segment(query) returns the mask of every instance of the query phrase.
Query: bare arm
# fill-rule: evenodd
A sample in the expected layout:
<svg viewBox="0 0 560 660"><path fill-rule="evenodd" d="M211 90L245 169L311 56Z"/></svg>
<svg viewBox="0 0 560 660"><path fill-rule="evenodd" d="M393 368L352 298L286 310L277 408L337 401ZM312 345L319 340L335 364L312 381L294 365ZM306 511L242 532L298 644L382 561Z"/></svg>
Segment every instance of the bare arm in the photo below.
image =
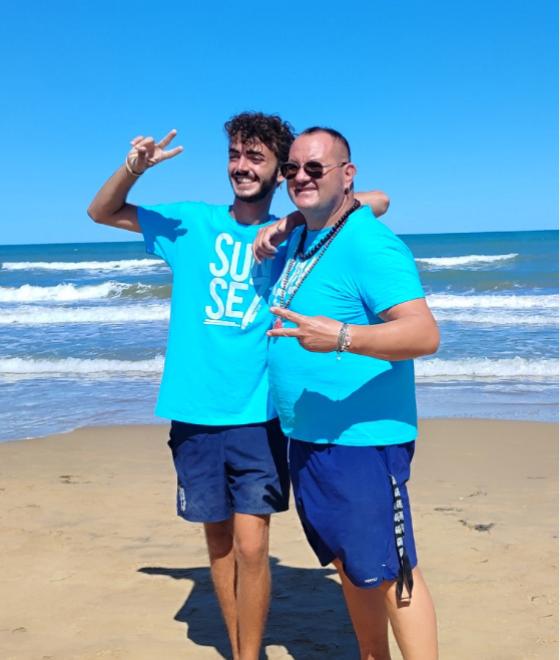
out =
<svg viewBox="0 0 560 660"><path fill-rule="evenodd" d="M404 360L435 353L439 345L439 329L424 299L417 299L394 306L381 314L385 323L373 325L350 325L348 329L350 338L349 352L390 361ZM275 328L266 333L270 336L295 337L306 350L317 352L331 352L337 350L339 333L342 325L339 321L323 316L305 316L286 309L272 308L273 313L296 324L295 328Z"/></svg>
<svg viewBox="0 0 560 660"><path fill-rule="evenodd" d="M295 227L305 222L304 216L298 211L296 211L267 226L260 229L253 244L253 251L256 261L260 262L264 259L274 257L277 251L277 246L286 240ZM389 197L383 191L371 191L367 192L355 193L354 197L364 206L369 206L376 217L379 217L387 211L390 203Z"/></svg>
<svg viewBox="0 0 560 660"><path fill-rule="evenodd" d="M439 330L425 299L418 299L396 305L380 314L385 323L370 326L358 325L349 326L351 340L349 351L354 353L391 361L401 360L414 358L435 353L439 345Z"/></svg>
<svg viewBox="0 0 560 660"><path fill-rule="evenodd" d="M165 148L176 135L176 131L172 130L158 143L151 137L146 138L139 136L131 141L132 147L126 158L127 165L121 166L106 182L97 193L87 210L89 216L98 223L141 233L137 218L137 207L126 202L128 193L139 177L149 168L180 153L184 149L180 146L165 152Z"/></svg>
<svg viewBox="0 0 560 660"><path fill-rule="evenodd" d="M369 206L376 217L379 217L385 214L389 207L390 203L389 197L383 191L371 191L367 192L358 192L353 196L364 206Z"/></svg>

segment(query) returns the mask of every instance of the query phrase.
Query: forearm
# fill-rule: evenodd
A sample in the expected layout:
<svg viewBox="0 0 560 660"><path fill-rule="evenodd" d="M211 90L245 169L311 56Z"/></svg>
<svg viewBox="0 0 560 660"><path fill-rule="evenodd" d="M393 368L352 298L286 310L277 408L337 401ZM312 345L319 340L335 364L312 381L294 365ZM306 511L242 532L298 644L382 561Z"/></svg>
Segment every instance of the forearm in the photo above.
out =
<svg viewBox="0 0 560 660"><path fill-rule="evenodd" d="M439 333L435 320L421 316L408 316L402 318L374 325L350 325L349 329L351 340L349 352L390 361L404 360L435 353L439 345Z"/></svg>
<svg viewBox="0 0 560 660"><path fill-rule="evenodd" d="M370 191L368 192L358 192L353 195L363 206L369 206L376 217L380 217L387 211L390 204L390 199L383 191Z"/></svg>
<svg viewBox="0 0 560 660"><path fill-rule="evenodd" d="M287 232L291 232L297 227L305 223L305 218L303 214L299 211L294 211L281 219L285 221L284 227Z"/></svg>
<svg viewBox="0 0 560 660"><path fill-rule="evenodd" d="M98 192L88 208L88 213L92 219L98 222L103 222L108 220L125 207L128 193L138 178L128 172L124 164L108 179Z"/></svg>

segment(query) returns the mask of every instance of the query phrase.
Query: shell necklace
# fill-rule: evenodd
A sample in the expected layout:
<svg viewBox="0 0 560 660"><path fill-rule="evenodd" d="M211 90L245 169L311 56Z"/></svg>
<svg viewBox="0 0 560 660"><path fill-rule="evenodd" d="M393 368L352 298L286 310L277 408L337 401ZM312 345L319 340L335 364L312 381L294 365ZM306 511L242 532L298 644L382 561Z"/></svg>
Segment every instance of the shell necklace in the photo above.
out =
<svg viewBox="0 0 560 660"><path fill-rule="evenodd" d="M352 213L360 207L360 203L356 199L351 208L343 214L324 237L304 252L304 247L307 236L307 226L303 230L296 250L285 266L279 285L275 305L281 308L289 308L297 292L310 273L325 253ZM273 328L282 327L282 320L278 317L274 323Z"/></svg>

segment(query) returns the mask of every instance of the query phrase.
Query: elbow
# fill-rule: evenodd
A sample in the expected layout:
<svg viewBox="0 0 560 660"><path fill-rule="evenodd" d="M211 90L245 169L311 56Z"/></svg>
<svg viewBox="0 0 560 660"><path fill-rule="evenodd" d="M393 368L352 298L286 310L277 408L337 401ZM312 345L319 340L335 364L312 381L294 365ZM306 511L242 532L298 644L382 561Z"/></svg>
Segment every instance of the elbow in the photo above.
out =
<svg viewBox="0 0 560 660"><path fill-rule="evenodd" d="M434 324L433 328L428 332L425 340L425 344L424 348L423 355L432 355L436 353L439 348L440 344L440 335L439 330L435 324Z"/></svg>
<svg viewBox="0 0 560 660"><path fill-rule="evenodd" d="M390 198L384 193L380 193L379 196L379 205L380 211L379 215L382 215L386 213L389 208L390 204Z"/></svg>
<svg viewBox="0 0 560 660"><path fill-rule="evenodd" d="M94 204L91 204L87 209L87 213L90 218L96 223L99 224L105 224L104 220L97 210Z"/></svg>
<svg viewBox="0 0 560 660"><path fill-rule="evenodd" d="M94 205L90 205L87 209L87 213L91 220L92 219L95 223L99 222L98 216L95 209Z"/></svg>
<svg viewBox="0 0 560 660"><path fill-rule="evenodd" d="M370 207L376 217L380 217L386 213L389 207L390 203L390 198L384 192L380 191L374 191L370 197Z"/></svg>

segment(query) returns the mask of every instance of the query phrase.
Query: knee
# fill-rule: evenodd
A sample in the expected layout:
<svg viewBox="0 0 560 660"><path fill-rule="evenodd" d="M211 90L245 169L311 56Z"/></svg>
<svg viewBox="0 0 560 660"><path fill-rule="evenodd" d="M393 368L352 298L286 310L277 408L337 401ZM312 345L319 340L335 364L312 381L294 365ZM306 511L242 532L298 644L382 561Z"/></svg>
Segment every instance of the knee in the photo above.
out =
<svg viewBox="0 0 560 660"><path fill-rule="evenodd" d="M210 559L220 558L225 556L231 552L233 545L233 537L231 529L231 525L224 523L205 524L205 530L208 549Z"/></svg>
<svg viewBox="0 0 560 660"><path fill-rule="evenodd" d="M263 562L266 562L268 558L268 544L266 538L256 537L244 538L235 538L235 550L236 560L240 563L248 567L257 567L262 566Z"/></svg>

